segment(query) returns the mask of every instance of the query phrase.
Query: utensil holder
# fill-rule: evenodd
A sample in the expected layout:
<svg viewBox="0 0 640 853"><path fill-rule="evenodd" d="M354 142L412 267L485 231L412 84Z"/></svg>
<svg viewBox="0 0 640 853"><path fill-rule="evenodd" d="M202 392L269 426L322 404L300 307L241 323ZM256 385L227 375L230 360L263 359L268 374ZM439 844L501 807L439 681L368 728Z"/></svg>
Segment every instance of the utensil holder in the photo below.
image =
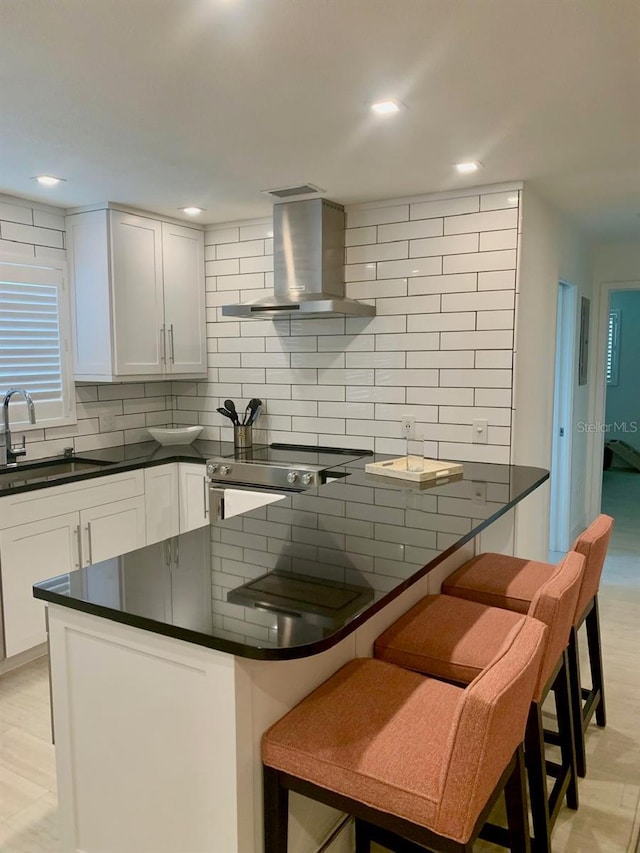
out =
<svg viewBox="0 0 640 853"><path fill-rule="evenodd" d="M252 425L234 425L234 447L235 451L244 451L252 448Z"/></svg>

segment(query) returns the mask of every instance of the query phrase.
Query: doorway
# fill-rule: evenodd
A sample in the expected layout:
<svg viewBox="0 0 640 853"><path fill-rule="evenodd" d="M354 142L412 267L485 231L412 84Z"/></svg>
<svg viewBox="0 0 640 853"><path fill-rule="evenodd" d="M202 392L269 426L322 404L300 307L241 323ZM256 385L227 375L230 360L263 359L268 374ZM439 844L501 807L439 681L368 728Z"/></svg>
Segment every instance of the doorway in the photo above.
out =
<svg viewBox="0 0 640 853"><path fill-rule="evenodd" d="M550 552L565 552L570 546L570 502L571 491L570 484L572 445L574 394L577 292L574 285L560 280L558 287L557 306L552 450L550 502Z"/></svg>

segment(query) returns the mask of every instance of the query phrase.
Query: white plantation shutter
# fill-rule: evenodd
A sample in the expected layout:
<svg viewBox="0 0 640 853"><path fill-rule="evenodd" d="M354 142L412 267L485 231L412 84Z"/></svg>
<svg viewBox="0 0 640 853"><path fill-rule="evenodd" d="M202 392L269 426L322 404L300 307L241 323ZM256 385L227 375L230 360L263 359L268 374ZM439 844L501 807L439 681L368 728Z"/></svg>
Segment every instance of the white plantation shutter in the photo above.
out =
<svg viewBox="0 0 640 853"><path fill-rule="evenodd" d="M38 427L69 422L73 413L72 402L68 332L69 328L67 296L62 269L34 263L14 263L0 262L0 396L12 387L21 387L30 392L34 400ZM26 406L20 397L16 396L11 401L11 428L28 423Z"/></svg>
<svg viewBox="0 0 640 853"><path fill-rule="evenodd" d="M608 339L607 346L606 372L607 384L618 384L619 345L620 327L620 309L611 309L609 313Z"/></svg>

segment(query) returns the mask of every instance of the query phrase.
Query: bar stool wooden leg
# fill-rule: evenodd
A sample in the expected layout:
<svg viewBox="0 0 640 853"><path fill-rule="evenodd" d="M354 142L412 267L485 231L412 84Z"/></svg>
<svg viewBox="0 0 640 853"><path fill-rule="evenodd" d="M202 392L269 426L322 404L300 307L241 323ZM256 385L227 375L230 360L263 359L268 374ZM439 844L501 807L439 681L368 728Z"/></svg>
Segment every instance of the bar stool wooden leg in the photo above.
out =
<svg viewBox="0 0 640 853"><path fill-rule="evenodd" d="M577 776L577 770L574 723L571 707L571 688L569 674L568 654L566 650L563 655L563 664L554 684L553 688L555 699L559 731L563 733L560 739L560 745L563 768L569 768L569 778L566 793L568 807L575 810L579 806ZM552 804L551 811L556 812Z"/></svg>
<svg viewBox="0 0 640 853"><path fill-rule="evenodd" d="M527 770L532 819L532 826L536 853L551 853L551 829L546 781L544 735L543 728L541 704L536 702L531 702L525 735L525 755Z"/></svg>
<svg viewBox="0 0 640 853"><path fill-rule="evenodd" d="M264 765L263 772L264 835L264 853L287 853L288 841L288 789L281 785L279 771Z"/></svg>
<svg viewBox="0 0 640 853"><path fill-rule="evenodd" d="M357 818L355 821L355 853L370 853L371 845L370 835L368 831L367 824Z"/></svg>
<svg viewBox="0 0 640 853"><path fill-rule="evenodd" d="M576 753L576 763L578 776L582 778L586 777L586 756L583 721L578 644L576 627L572 627L567 651L569 667L570 693Z"/></svg>
<svg viewBox="0 0 640 853"><path fill-rule="evenodd" d="M586 618L586 626L592 683L592 691L593 697L592 701L595 705L595 713L597 725L601 727L606 727L606 716L602 659L598 599L595 595L592 608ZM587 716L587 723L593 712L589 706L585 709Z"/></svg>
<svg viewBox="0 0 640 853"><path fill-rule="evenodd" d="M509 843L511 851L522 851L522 853L530 853L531 847L528 821L526 780L523 747L519 745L516 755L516 765L505 786L505 796L508 825Z"/></svg>

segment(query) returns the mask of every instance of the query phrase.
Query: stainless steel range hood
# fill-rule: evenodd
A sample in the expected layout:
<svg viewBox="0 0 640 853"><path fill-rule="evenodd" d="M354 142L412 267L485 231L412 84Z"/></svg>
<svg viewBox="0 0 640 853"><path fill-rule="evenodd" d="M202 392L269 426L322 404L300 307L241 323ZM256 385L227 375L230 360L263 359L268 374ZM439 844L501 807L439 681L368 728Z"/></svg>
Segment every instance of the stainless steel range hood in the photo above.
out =
<svg viewBox="0 0 640 853"><path fill-rule="evenodd" d="M343 207L327 199L317 198L274 205L274 293L252 302L223 306L222 311L223 316L270 319L297 316L305 317L350 316L369 317L375 315L375 307L344 296L344 242L345 220Z"/></svg>

